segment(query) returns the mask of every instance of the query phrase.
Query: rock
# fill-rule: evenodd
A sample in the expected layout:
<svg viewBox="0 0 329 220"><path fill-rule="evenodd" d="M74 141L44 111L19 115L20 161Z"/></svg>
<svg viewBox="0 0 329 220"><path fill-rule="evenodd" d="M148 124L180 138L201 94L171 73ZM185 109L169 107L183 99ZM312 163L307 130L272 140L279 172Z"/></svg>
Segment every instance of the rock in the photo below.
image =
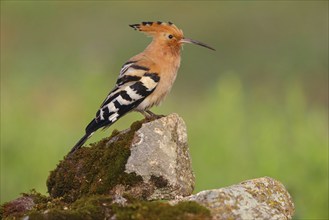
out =
<svg viewBox="0 0 329 220"><path fill-rule="evenodd" d="M224 188L203 191L193 195L177 200L170 202L175 205L179 201L195 201L208 208L211 212L213 219L237 219L235 220L244 219L269 219L273 220L278 219L292 219L294 211L294 205L289 194L283 185L278 181L268 177L254 179L242 182L242 183Z"/></svg>
<svg viewBox="0 0 329 220"><path fill-rule="evenodd" d="M186 196L191 194L194 188L194 175L192 171L191 162L187 141L187 135L185 123L177 114L172 114L170 115L142 125L142 127L135 134L131 149L131 154L126 164L126 168L125 172L130 173L135 173L143 178L143 181L147 183L154 183L155 187L154 191L149 197L149 199L165 199L174 198L177 196Z"/></svg>
<svg viewBox="0 0 329 220"><path fill-rule="evenodd" d="M3 204L1 208L1 214L0 218L2 219L2 216L20 216L29 211L32 210L35 205L34 200L35 199L31 196L26 195L21 197L20 197L10 202Z"/></svg>
<svg viewBox="0 0 329 220"><path fill-rule="evenodd" d="M88 148L84 147L75 152L72 156L65 158L50 175L47 182L48 191L52 197L63 197L65 201L72 202L84 196L96 194L113 195L122 195L127 193L136 198L146 199L150 200L155 199L172 199L178 196L186 196L192 193L194 186L194 176L192 170L187 141L186 127L184 122L176 113L171 115L157 119L153 121L142 121L133 123L130 129L120 132L114 131L110 138L104 139Z"/></svg>

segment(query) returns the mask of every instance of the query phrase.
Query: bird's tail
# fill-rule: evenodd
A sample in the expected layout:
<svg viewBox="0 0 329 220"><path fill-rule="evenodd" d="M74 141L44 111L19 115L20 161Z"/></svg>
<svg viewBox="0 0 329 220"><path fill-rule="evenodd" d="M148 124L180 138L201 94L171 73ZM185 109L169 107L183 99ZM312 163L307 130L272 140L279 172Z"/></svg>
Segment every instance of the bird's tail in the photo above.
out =
<svg viewBox="0 0 329 220"><path fill-rule="evenodd" d="M70 155L74 153L74 152L80 148L81 148L82 145L86 142L89 137L93 135L93 131L92 133L86 133L75 145L71 150L68 155Z"/></svg>

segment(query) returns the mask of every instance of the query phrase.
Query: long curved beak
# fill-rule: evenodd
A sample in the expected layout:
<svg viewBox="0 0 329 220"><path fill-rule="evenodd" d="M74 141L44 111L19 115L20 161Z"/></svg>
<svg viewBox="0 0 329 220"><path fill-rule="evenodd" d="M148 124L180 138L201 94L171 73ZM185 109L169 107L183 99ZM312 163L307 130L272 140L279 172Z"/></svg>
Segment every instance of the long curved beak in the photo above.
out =
<svg viewBox="0 0 329 220"><path fill-rule="evenodd" d="M187 38L184 38L179 41L182 43L190 43L194 44L210 49L215 51L215 49L211 47L206 44L202 43L202 42Z"/></svg>

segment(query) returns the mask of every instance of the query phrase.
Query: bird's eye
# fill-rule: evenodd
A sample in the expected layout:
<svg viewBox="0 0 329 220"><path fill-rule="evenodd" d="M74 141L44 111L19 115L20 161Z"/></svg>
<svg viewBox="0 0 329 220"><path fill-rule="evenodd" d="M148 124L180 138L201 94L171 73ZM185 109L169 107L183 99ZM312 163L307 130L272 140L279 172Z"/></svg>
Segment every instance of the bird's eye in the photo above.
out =
<svg viewBox="0 0 329 220"><path fill-rule="evenodd" d="M168 38L171 39L173 38L173 35L168 35Z"/></svg>

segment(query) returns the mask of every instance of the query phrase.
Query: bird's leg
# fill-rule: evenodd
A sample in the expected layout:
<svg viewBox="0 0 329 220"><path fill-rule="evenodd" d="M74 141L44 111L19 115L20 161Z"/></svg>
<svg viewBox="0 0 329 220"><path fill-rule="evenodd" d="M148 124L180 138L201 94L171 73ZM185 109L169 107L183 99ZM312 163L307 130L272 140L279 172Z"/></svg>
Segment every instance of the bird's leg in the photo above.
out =
<svg viewBox="0 0 329 220"><path fill-rule="evenodd" d="M153 118L158 119L162 117L164 117L164 115L158 115L149 110L144 111L146 112Z"/></svg>
<svg viewBox="0 0 329 220"><path fill-rule="evenodd" d="M147 120L153 120L158 119L165 116L163 115L158 115L154 113L149 110L143 110L145 111L141 111L141 112Z"/></svg>

